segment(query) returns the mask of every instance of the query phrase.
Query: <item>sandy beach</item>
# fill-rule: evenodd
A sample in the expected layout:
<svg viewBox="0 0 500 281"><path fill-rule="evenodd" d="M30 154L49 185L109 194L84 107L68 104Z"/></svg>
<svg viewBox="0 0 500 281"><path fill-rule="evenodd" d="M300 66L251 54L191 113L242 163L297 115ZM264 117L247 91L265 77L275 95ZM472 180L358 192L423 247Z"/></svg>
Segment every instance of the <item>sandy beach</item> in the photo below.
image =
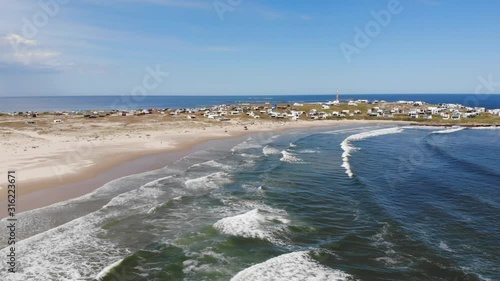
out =
<svg viewBox="0 0 500 281"><path fill-rule="evenodd" d="M128 175L162 167L165 163L156 156L171 152L186 150L206 141L240 136L251 133L321 126L332 126L340 124L365 123L381 123L385 121L338 121L334 120L306 121L302 120L291 122L271 120L242 120L234 119L229 122L223 122L207 120L166 120L160 115L148 115L150 116L112 117L90 120L72 116L57 116L61 123L54 123L54 116L38 117L36 125L25 124L26 118L3 118L0 123L1 146L0 157L4 160L0 165L0 178L6 178L7 171L17 171L17 190L18 212L41 207L83 195L114 179ZM2 206L6 204L6 192L1 192L0 199L1 218L6 216L5 210ZM139 161L132 165L124 165L132 161Z"/></svg>

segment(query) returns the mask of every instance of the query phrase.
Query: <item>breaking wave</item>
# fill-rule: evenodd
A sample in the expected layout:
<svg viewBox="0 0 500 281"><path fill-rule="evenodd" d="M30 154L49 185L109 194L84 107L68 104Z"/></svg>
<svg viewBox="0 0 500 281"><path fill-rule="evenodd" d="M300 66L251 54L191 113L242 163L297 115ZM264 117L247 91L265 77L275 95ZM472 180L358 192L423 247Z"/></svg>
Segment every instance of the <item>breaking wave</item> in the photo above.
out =
<svg viewBox="0 0 500 281"><path fill-rule="evenodd" d="M268 156L269 155L273 155L282 153L278 149L268 146L270 145L266 145L263 149L262 151L264 155Z"/></svg>
<svg viewBox="0 0 500 281"><path fill-rule="evenodd" d="M343 164L340 166L344 167L348 176L352 178L354 174L353 173L349 161L350 153L357 148L351 145L351 142L373 137L390 134L401 133L404 129L397 127L394 128L391 128L375 130L361 133L349 136L341 143L341 147L343 151L342 156Z"/></svg>
<svg viewBox="0 0 500 281"><path fill-rule="evenodd" d="M213 227L220 232L226 235L265 240L277 244L281 244L276 235L279 233L284 231L286 226L290 222L282 215L278 214L278 212L269 212L268 210L256 209L251 210L251 211L238 215L221 219L214 224Z"/></svg>
<svg viewBox="0 0 500 281"><path fill-rule="evenodd" d="M280 160L280 161L290 163L303 163L303 161L298 157L294 154L288 151L284 150L281 151L282 157Z"/></svg>
<svg viewBox="0 0 500 281"><path fill-rule="evenodd" d="M464 130L465 129L467 128L465 127L456 127L458 128L453 128L442 130L434 131L429 134L445 134L452 133Z"/></svg>
<svg viewBox="0 0 500 281"><path fill-rule="evenodd" d="M233 281L249 281L258 280L289 281L336 281L352 279L350 275L339 270L335 270L320 264L310 257L309 253L305 251L285 254L279 256L268 260L262 263L254 265L241 271L230 280Z"/></svg>

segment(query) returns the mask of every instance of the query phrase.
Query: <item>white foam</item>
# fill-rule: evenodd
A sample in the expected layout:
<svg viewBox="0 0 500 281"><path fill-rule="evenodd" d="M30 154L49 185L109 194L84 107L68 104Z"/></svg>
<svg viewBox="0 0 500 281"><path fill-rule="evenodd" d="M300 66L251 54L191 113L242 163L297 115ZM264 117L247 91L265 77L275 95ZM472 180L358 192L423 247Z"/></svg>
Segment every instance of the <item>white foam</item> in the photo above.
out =
<svg viewBox="0 0 500 281"><path fill-rule="evenodd" d="M14 280L56 280L60 281L81 280L89 280L96 276L101 276L105 273L102 269L129 255L128 250L115 245L111 240L99 238L107 233L102 228L103 224L114 221L124 215L123 208L109 208L121 204L127 207L126 215L132 216L139 213L146 213L150 207L158 203L152 200L164 192L152 186L160 186L160 181L168 177L149 182L139 188L134 184L137 174L113 181L86 195L39 209L22 213L23 217L29 219L30 212L39 212L67 206L85 201L105 199L121 190L126 191L115 197L108 203L108 207L104 207L94 212L82 216L58 226L16 242L16 251L22 253L22 266L19 267ZM0 249L0 255L4 256L8 252L8 248ZM158 171L144 173L139 177L154 175ZM0 264L0 272L6 272L5 264ZM120 185L124 181L132 184Z"/></svg>
<svg viewBox="0 0 500 281"><path fill-rule="evenodd" d="M97 212L81 217L70 222L15 243L17 252L22 253L22 266L16 273L17 280L56 280L60 281L81 280L97 274L98 267L113 263L124 257L126 253L104 239L99 239L100 229L100 224L106 219L111 219L116 213L97 211ZM7 254L7 248L0 250L0 254L3 256ZM7 271L3 264L0 264L0 271Z"/></svg>
<svg viewBox="0 0 500 281"><path fill-rule="evenodd" d="M226 184L232 182L229 178L229 174L222 172L217 172L208 175L192 179L186 180L185 182L185 186L189 189L218 189L221 185Z"/></svg>
<svg viewBox="0 0 500 281"><path fill-rule="evenodd" d="M453 250L451 250L447 244L442 241L439 244L439 248L448 252L453 252Z"/></svg>
<svg viewBox="0 0 500 281"><path fill-rule="evenodd" d="M190 260L185 260L183 263L183 272L184 274L188 274L192 272L195 272L198 266L198 262L199 263L197 260L189 259Z"/></svg>
<svg viewBox="0 0 500 281"><path fill-rule="evenodd" d="M479 130L493 130L500 129L500 126L485 126L483 127L471 127L468 129Z"/></svg>
<svg viewBox="0 0 500 281"><path fill-rule="evenodd" d="M296 147L296 144L292 143L291 142L289 146L293 148L294 147Z"/></svg>
<svg viewBox="0 0 500 281"><path fill-rule="evenodd" d="M404 129L397 127L392 128L380 129L361 133L349 136L341 143L341 147L344 152L342 154L343 163L341 166L345 168L348 176L352 178L354 174L353 173L349 161L350 153L357 149L351 145L351 142L373 137L390 134L401 133Z"/></svg>
<svg viewBox="0 0 500 281"><path fill-rule="evenodd" d="M284 150L282 151L281 152L282 156L280 160L280 161L290 163L303 163L303 161L298 157L294 154L285 150Z"/></svg>
<svg viewBox="0 0 500 281"><path fill-rule="evenodd" d="M146 186L152 186L147 184L137 189L121 194L111 199L107 204L103 206L103 209L109 208L111 207L122 206L126 203L134 203L132 208L136 208L148 206L153 202L153 200L166 193L159 189Z"/></svg>
<svg viewBox="0 0 500 281"><path fill-rule="evenodd" d="M227 272L227 271L224 265L228 265L229 261L228 257L227 257L221 253L215 252L212 247L209 247L200 252L196 252L186 251L186 254L190 259L183 261L183 273L187 275L195 274L198 272L223 272ZM185 276L185 280L194 280L193 276ZM211 260L215 262L211 262Z"/></svg>
<svg viewBox="0 0 500 281"><path fill-rule="evenodd" d="M269 156L267 155L271 155L280 154L281 152L281 151L275 148L271 147L267 145L263 148L263 150L262 151L264 155Z"/></svg>
<svg viewBox="0 0 500 281"><path fill-rule="evenodd" d="M347 280L352 276L339 270L335 270L320 264L309 256L308 252L302 251L304 252L295 252L281 255L277 257L268 260L262 263L254 265L241 271L230 280L233 281L251 281L258 280L265 281L269 280L276 281L322 281Z"/></svg>
<svg viewBox="0 0 500 281"><path fill-rule="evenodd" d="M317 150L309 149L302 149L304 150L299 150L298 153L307 154L318 153L318 151Z"/></svg>
<svg viewBox="0 0 500 281"><path fill-rule="evenodd" d="M102 280L110 271L121 263L124 259L121 259L103 269L99 274L98 273L95 279L100 280Z"/></svg>
<svg viewBox="0 0 500 281"><path fill-rule="evenodd" d="M265 210L257 209L250 210L251 211L238 215L221 219L212 226L223 234L248 238L253 238L270 241L271 242L278 242L274 235L277 233L284 230L284 227L290 222L282 216Z"/></svg>
<svg viewBox="0 0 500 281"><path fill-rule="evenodd" d="M356 127L358 128L341 129L336 130L332 131L323 132L320 134L337 134L341 133L357 131L361 130L370 129L374 127Z"/></svg>
<svg viewBox="0 0 500 281"><path fill-rule="evenodd" d="M261 146L261 145L254 143L248 142L252 139L250 138L235 146L230 150L233 152L235 152L248 149L255 148L260 148Z"/></svg>
<svg viewBox="0 0 500 281"><path fill-rule="evenodd" d="M419 126L415 125L417 126L404 126L400 128L407 129L420 129L429 130L442 129L442 126L425 126L421 125Z"/></svg>
<svg viewBox="0 0 500 281"><path fill-rule="evenodd" d="M254 154L242 153L241 156L245 158L252 158L256 159L254 158L259 158L259 156Z"/></svg>
<svg viewBox="0 0 500 281"><path fill-rule="evenodd" d="M207 166L216 168L220 168L224 170L230 170L231 168L231 166L224 164L221 163L214 160L210 160L208 161L196 164L195 164L191 167L196 167Z"/></svg>
<svg viewBox="0 0 500 281"><path fill-rule="evenodd" d="M168 177L163 177L159 179L149 182L142 186L145 187L156 187L161 186L160 183L162 181L173 177L171 176L166 176Z"/></svg>
<svg viewBox="0 0 500 281"><path fill-rule="evenodd" d="M447 134L456 132L466 129L466 127L456 127L458 128L453 128L442 130L434 131L429 134Z"/></svg>

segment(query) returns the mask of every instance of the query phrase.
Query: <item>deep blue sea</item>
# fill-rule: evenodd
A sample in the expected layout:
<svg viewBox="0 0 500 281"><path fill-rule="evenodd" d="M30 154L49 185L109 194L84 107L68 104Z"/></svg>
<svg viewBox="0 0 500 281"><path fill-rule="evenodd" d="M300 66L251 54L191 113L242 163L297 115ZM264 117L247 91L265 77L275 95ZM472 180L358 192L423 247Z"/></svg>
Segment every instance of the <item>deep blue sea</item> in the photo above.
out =
<svg viewBox="0 0 500 281"><path fill-rule="evenodd" d="M0 263L0 280L234 280L264 280L285 281L322 280L500 280L500 168L498 161L500 146L499 129L478 129L358 125L271 133L256 133L242 138L216 142L198 149L181 159L166 163L165 168L116 180L83 197L17 215L22 240L15 245L21 262L17 279L4 273L6 264ZM2 220L0 229L4 229L7 222ZM7 249L2 249L0 255L5 257Z"/></svg>
<svg viewBox="0 0 500 281"><path fill-rule="evenodd" d="M121 96L63 96L41 97L0 97L0 112L35 111L41 112L48 111L58 111L128 109L169 108L190 108L224 104L247 103L260 103L269 102L273 104L278 103L301 102L324 102L335 99L335 95L280 95L278 96L147 96L143 97ZM440 103L457 103L473 107L477 106L492 109L500 108L500 95L450 94L383 94L349 95L340 95L341 100L358 99L397 101L399 100L422 101L435 104Z"/></svg>

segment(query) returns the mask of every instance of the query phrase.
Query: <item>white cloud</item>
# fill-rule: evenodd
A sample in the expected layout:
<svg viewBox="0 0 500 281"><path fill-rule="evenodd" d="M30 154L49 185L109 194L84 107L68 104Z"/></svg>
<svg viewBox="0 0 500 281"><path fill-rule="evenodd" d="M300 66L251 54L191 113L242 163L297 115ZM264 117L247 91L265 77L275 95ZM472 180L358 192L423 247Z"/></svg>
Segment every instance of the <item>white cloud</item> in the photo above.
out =
<svg viewBox="0 0 500 281"><path fill-rule="evenodd" d="M35 51L19 52L13 54L13 55L16 61L25 64L40 63L47 62L51 59L56 57L60 55L60 53L52 51L45 51L37 50L39 51Z"/></svg>
<svg viewBox="0 0 500 281"><path fill-rule="evenodd" d="M0 38L0 67L7 73L9 68L17 72L22 71L30 72L43 71L51 70L49 71L59 71L64 64L57 60L61 53L51 50L49 50L39 47L40 43L36 40L29 39L17 34L8 34Z"/></svg>
<svg viewBox="0 0 500 281"><path fill-rule="evenodd" d="M4 37L4 40L6 40L6 41L17 46L19 45L34 46L38 45L39 43L37 40L29 39L19 35L15 34L9 34Z"/></svg>

